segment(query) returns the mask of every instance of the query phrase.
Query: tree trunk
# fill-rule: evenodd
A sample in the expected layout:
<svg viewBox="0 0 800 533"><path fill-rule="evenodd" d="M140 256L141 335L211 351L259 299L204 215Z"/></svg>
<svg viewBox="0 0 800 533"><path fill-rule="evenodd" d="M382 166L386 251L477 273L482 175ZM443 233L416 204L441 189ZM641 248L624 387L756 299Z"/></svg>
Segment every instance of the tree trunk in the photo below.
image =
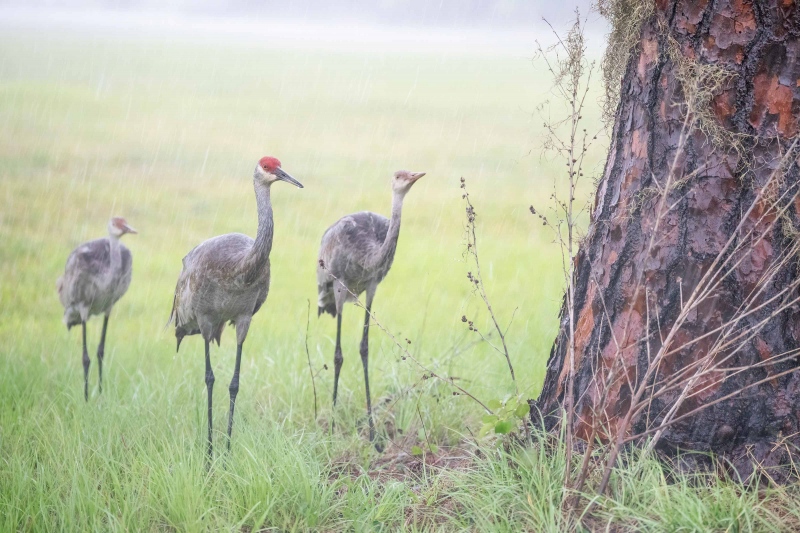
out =
<svg viewBox="0 0 800 533"><path fill-rule="evenodd" d="M576 436L588 439L594 426L600 438L610 439L629 411L634 391L646 375L646 368L691 295L741 221L745 230L763 225L763 210L747 211L797 136L800 105L800 10L794 0L656 0L654 12L643 22L638 46L632 51L622 83L608 158L596 195L589 229L575 260L574 415L570 421ZM753 365L800 347L800 314L796 305L780 312L736 351L729 348L724 366L750 368L697 383L705 390L682 403L677 416L708 405L664 430L657 448L663 452L695 450L723 454L741 474L750 475L755 461L767 467L787 463L789 453L800 451L800 374L797 357L770 364ZM697 339L730 320L779 255L797 242L793 227L800 227L800 203L798 199L783 217L772 217L773 227L740 260L732 274L682 323L672 342L679 343ZM560 419L569 377L569 317L566 299L541 394L535 404L551 428ZM680 136L687 112L685 75L681 68L687 64L718 66L732 75L704 104L707 122L692 130L682 146ZM665 357L650 381L662 382L708 353L713 335ZM679 390L664 394L631 420L628 437L656 427L679 397ZM765 289L762 302L798 278L797 259L782 266ZM666 184L675 161L677 178L690 177L670 191L666 198L674 206L657 225L659 191ZM784 192L797 185L799 172L796 157L781 171L778 190ZM742 322L742 328L767 318L777 307L767 305ZM706 132L716 127L724 128L723 142L712 142ZM608 372L616 364L621 371L618 378L608 380ZM738 139L744 149L737 152L726 139Z"/></svg>

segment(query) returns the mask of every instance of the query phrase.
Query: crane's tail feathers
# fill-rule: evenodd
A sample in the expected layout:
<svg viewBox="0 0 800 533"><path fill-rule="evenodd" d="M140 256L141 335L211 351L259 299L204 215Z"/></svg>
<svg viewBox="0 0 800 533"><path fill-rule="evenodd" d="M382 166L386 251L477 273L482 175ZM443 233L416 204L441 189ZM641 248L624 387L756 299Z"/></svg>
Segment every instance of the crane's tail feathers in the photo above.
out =
<svg viewBox="0 0 800 533"><path fill-rule="evenodd" d="M181 326L176 326L175 330L175 334L177 342L176 347L176 353L179 351L182 341L185 336L200 334L201 333L198 328L194 329L188 330Z"/></svg>
<svg viewBox="0 0 800 533"><path fill-rule="evenodd" d="M169 326L174 323L177 329L178 325L177 308L178 293L176 289L173 299L173 304L168 321L164 326L162 331L166 331Z"/></svg>
<svg viewBox="0 0 800 533"><path fill-rule="evenodd" d="M335 303L325 303L327 304L318 307L318 317L324 313L328 313L333 317L337 317L337 312L336 308Z"/></svg>
<svg viewBox="0 0 800 533"><path fill-rule="evenodd" d="M325 313L331 314L331 316L336 317L336 307L333 289L333 280L327 280L318 284L318 317Z"/></svg>
<svg viewBox="0 0 800 533"><path fill-rule="evenodd" d="M223 322L219 327L219 328L212 337L212 341L216 340L218 347L220 346L222 333L225 327L225 323Z"/></svg>
<svg viewBox="0 0 800 533"><path fill-rule="evenodd" d="M81 314L72 307L71 306L66 308L63 317L63 321L66 326L68 331L74 326L81 324Z"/></svg>

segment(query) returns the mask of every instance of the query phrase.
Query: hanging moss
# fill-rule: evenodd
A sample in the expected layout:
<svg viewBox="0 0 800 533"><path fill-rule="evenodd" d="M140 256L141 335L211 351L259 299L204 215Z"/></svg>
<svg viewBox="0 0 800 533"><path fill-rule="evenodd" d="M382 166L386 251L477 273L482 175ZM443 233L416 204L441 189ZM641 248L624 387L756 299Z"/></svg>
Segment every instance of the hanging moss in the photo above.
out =
<svg viewBox="0 0 800 533"><path fill-rule="evenodd" d="M692 128L699 129L714 146L744 154L743 142L747 135L727 130L715 117L712 110L712 99L733 82L736 74L717 64L706 64L685 56L673 36L668 36L665 52L674 68L676 79L681 83L686 111L692 114L690 120ZM619 102L621 82L631 54L638 51L641 40L641 30L643 23L654 14L654 0L597 0L597 9L612 25L602 63L605 97L603 108L603 119L609 126L613 124L615 112ZM665 33L670 31L662 21L657 26Z"/></svg>
<svg viewBox="0 0 800 533"><path fill-rule="evenodd" d="M602 62L602 68L605 91L605 99L603 107L603 117L607 124L613 124L615 111L619 101L620 85L630 56L637 48L640 42L642 23L653 14L654 2L650 0L597 0L597 11L611 23L611 30L608 36L606 49Z"/></svg>

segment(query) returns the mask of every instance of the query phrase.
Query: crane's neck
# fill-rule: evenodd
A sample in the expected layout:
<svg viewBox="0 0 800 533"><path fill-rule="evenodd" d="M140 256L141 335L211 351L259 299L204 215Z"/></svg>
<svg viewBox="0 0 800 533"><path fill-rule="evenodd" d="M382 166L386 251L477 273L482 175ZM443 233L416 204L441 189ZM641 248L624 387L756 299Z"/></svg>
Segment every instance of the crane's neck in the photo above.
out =
<svg viewBox="0 0 800 533"><path fill-rule="evenodd" d="M270 195L270 185L262 183L258 181L254 181L254 185L257 204L258 218L258 229L254 244L247 256L244 263L245 274L245 279L249 281L253 281L264 271L272 248L274 228L273 221L273 213Z"/></svg>
<svg viewBox="0 0 800 533"><path fill-rule="evenodd" d="M121 253L120 236L110 233L108 238L110 246L110 272L116 272L121 266Z"/></svg>
<svg viewBox="0 0 800 533"><path fill-rule="evenodd" d="M388 269L391 265L393 261L399 237L402 210L405 193L396 191L393 194L391 217L386 237L380 248L376 258L376 267Z"/></svg>

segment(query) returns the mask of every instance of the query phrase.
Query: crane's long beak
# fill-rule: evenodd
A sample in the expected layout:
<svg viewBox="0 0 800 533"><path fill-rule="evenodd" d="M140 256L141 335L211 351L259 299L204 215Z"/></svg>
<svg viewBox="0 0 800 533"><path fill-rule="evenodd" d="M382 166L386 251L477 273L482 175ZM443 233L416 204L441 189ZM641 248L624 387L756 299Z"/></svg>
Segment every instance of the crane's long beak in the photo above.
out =
<svg viewBox="0 0 800 533"><path fill-rule="evenodd" d="M411 173L411 177L413 181L416 181L422 177L426 175L426 173L424 172L417 172L415 173Z"/></svg>
<svg viewBox="0 0 800 533"><path fill-rule="evenodd" d="M276 177L280 180L285 181L294 185L300 188L304 188L302 184L280 168L276 168L275 173Z"/></svg>
<svg viewBox="0 0 800 533"><path fill-rule="evenodd" d="M127 224L125 224L124 223L123 228L124 233L137 234L138 234L138 231L132 227Z"/></svg>

